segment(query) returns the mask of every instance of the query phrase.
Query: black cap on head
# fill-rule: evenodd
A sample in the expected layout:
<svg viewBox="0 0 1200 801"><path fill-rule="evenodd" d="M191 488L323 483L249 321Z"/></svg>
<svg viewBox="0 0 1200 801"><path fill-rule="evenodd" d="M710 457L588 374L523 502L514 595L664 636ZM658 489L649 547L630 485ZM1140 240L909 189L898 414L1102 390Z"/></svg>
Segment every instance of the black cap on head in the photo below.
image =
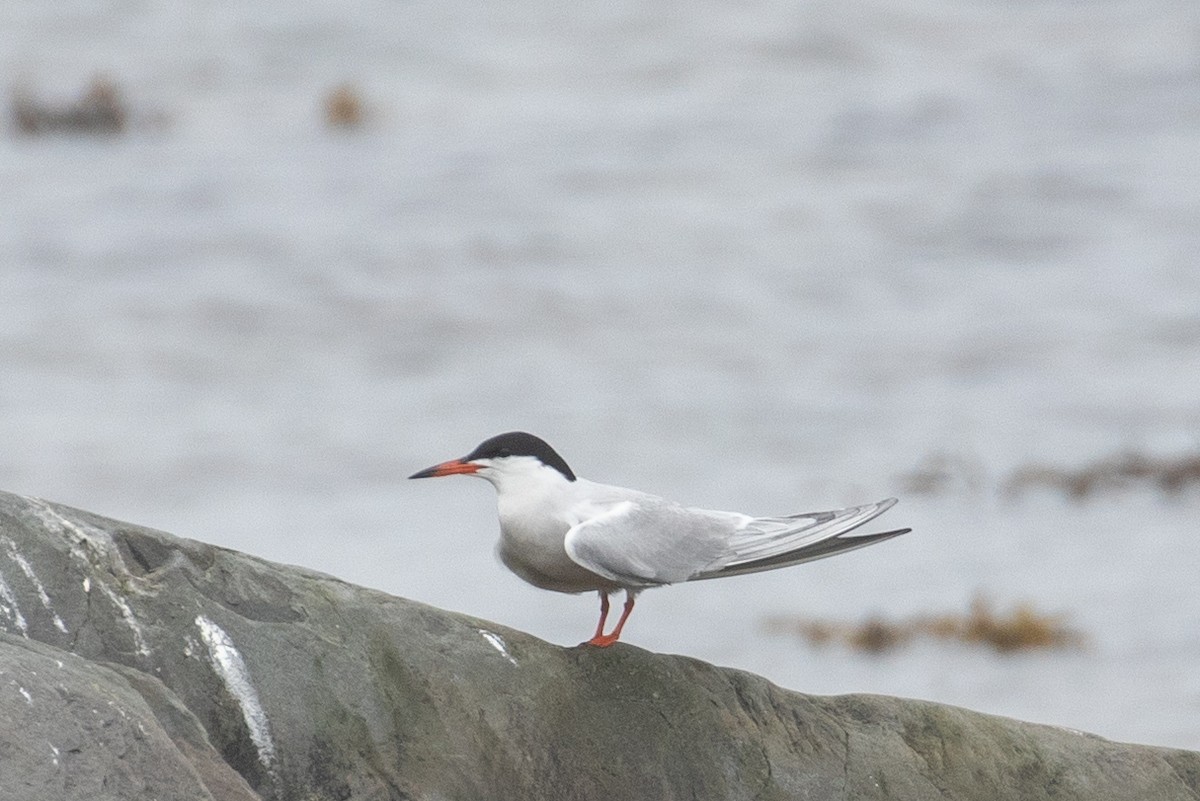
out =
<svg viewBox="0 0 1200 801"><path fill-rule="evenodd" d="M463 461L471 461L475 459L488 458L492 459L510 456L530 456L538 459L544 464L557 470L570 481L576 481L576 476L568 465L550 445L538 437L525 432L509 432L489 438L479 445L467 456L463 457Z"/></svg>

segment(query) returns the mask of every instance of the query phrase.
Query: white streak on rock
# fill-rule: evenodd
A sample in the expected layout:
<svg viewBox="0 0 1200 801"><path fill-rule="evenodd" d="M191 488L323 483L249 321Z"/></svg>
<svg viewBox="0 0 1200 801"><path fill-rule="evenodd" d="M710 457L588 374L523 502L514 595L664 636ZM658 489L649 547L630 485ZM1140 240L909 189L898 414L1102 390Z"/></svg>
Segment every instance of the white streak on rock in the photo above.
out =
<svg viewBox="0 0 1200 801"><path fill-rule="evenodd" d="M18 566L32 585L37 593L40 601L43 606L51 616L55 627L63 633L69 633L66 625L54 609L44 586L34 571L31 564L17 551L16 544L10 539L4 536L3 540L6 544L9 558Z"/></svg>
<svg viewBox="0 0 1200 801"><path fill-rule="evenodd" d="M132 633L138 655L149 657L151 653L146 640L140 623L126 600L118 595L104 583L98 584L101 590L118 609L124 621Z"/></svg>
<svg viewBox="0 0 1200 801"><path fill-rule="evenodd" d="M0 572L0 610L13 622L24 637L28 637L28 626L14 595L5 580L2 572Z"/></svg>
<svg viewBox="0 0 1200 801"><path fill-rule="evenodd" d="M250 736L257 750L260 762L273 777L276 758L276 750L270 731L268 719L252 683L244 660L227 633L207 617L201 615L196 617L195 622L215 670L240 708Z"/></svg>
<svg viewBox="0 0 1200 801"><path fill-rule="evenodd" d="M52 508L45 500L32 497L26 497L35 514L49 529L68 536L71 553L91 571L110 571L115 575L132 578L122 560L108 532L85 523L72 521ZM132 632L137 653L142 656L150 656L151 652L141 625L127 601L98 578L97 585L119 611L125 623ZM85 593L90 593L91 585L90 576L84 576L83 585ZM135 586L132 579L122 586Z"/></svg>
<svg viewBox="0 0 1200 801"><path fill-rule="evenodd" d="M505 642L501 636L483 629L477 629L484 638L489 643L514 666L518 665L517 661L508 651Z"/></svg>
<svg viewBox="0 0 1200 801"><path fill-rule="evenodd" d="M39 498L25 496L36 516L49 528L59 533L70 533L77 541L72 544L77 546L84 543L91 545L98 553L106 553L111 550L112 544L111 538L106 532L86 524L78 524L70 520L55 510L45 501ZM86 558L86 554L79 553L77 548L72 547L73 552Z"/></svg>
<svg viewBox="0 0 1200 801"><path fill-rule="evenodd" d="M28 690L21 686L18 686L18 691L24 698L28 705L33 706L33 700L31 695Z"/></svg>
<svg viewBox="0 0 1200 801"><path fill-rule="evenodd" d="M25 496L25 500L29 503L35 515L49 530L65 535L72 555L90 569L111 572L115 575L129 576L130 572L126 566L109 532L86 523L72 520L52 508L48 502L38 498Z"/></svg>

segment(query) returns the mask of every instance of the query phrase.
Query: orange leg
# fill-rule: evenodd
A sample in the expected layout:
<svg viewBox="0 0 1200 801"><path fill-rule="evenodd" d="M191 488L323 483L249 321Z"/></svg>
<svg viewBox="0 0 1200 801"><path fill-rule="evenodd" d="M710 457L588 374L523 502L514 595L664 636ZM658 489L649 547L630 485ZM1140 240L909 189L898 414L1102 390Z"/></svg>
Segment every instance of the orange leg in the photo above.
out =
<svg viewBox="0 0 1200 801"><path fill-rule="evenodd" d="M607 591L600 590L599 593L601 605L601 615L594 636L590 642L600 639L603 635L603 631L610 609L610 603Z"/></svg>
<svg viewBox="0 0 1200 801"><path fill-rule="evenodd" d="M618 641L623 628L634 607L635 599L635 593L627 591L622 614L614 630L607 635L602 632L609 608L607 594L602 592L601 619L594 637L585 644L600 647L607 647Z"/></svg>

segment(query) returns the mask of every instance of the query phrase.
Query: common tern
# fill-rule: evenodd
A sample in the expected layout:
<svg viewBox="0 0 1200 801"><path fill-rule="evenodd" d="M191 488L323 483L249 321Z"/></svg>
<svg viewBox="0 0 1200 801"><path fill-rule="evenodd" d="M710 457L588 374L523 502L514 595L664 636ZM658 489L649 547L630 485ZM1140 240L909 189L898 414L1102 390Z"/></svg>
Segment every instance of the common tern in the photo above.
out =
<svg viewBox="0 0 1200 801"><path fill-rule="evenodd" d="M827 557L908 533L908 528L848 537L843 536L886 511L896 503L895 499L837 510L772 517L755 517L741 513L691 508L644 492L592 482L576 476L562 457L542 439L524 432L508 432L486 440L465 456L438 464L409 476L414 479L462 474L486 478L496 489L501 535L498 550L501 561L522 579L540 588L566 593L599 592L601 612L595 634L586 644L605 647L618 641L639 592L650 587L771 570ZM610 634L604 631L609 609L609 594L622 589L626 597L621 617Z"/></svg>

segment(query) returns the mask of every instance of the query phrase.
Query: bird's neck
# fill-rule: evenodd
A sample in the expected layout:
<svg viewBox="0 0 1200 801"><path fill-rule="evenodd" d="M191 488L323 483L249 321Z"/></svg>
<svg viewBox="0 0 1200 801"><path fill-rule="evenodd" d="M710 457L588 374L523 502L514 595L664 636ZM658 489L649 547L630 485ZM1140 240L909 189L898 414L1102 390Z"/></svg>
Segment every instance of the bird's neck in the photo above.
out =
<svg viewBox="0 0 1200 801"><path fill-rule="evenodd" d="M573 482L568 481L562 474L550 467L543 467L536 471L500 475L490 477L497 493L498 508L501 518L521 516L532 517L558 514L573 502Z"/></svg>

